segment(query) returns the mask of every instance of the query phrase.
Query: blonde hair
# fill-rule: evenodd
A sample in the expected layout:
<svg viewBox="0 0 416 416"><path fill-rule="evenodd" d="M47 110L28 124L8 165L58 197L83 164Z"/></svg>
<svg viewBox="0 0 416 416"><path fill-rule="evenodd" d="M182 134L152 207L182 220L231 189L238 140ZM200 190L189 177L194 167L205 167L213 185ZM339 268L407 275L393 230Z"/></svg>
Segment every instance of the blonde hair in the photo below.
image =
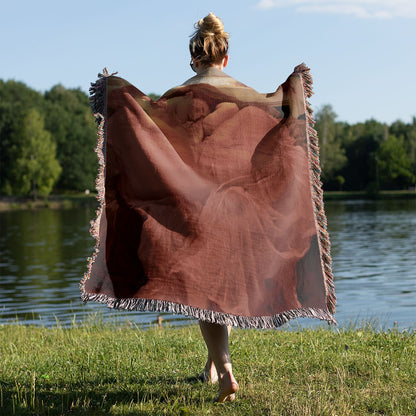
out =
<svg viewBox="0 0 416 416"><path fill-rule="evenodd" d="M224 31L224 26L222 20L211 12L210 14L197 22L194 26L196 30L191 37L189 45L190 55L204 65L216 64L220 64L228 52L228 44L229 34Z"/></svg>

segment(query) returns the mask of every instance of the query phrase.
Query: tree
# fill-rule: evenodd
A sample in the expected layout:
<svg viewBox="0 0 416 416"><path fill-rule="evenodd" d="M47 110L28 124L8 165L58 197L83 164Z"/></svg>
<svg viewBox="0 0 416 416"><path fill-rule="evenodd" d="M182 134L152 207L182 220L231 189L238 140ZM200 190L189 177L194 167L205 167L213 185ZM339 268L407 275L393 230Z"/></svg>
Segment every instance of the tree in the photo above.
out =
<svg viewBox="0 0 416 416"><path fill-rule="evenodd" d="M395 189L403 189L414 183L415 177L411 170L412 166L412 161L405 148L403 139L395 137L394 135L389 135L388 139L382 143L377 152L377 156L380 180L384 188Z"/></svg>
<svg viewBox="0 0 416 416"><path fill-rule="evenodd" d="M46 109L45 124L57 145L57 157L62 168L62 174L57 185L59 189L80 191L94 188L94 183L98 167L97 159L94 152L97 134L93 116L90 109L88 97L85 93L78 89L67 89L60 85L56 85L45 93L45 103Z"/></svg>
<svg viewBox="0 0 416 416"><path fill-rule="evenodd" d="M161 96L161 95L154 93L149 93L148 96L150 98L154 101L158 100Z"/></svg>
<svg viewBox="0 0 416 416"><path fill-rule="evenodd" d="M67 89L58 84L44 94L30 88L21 82L0 80L0 194L10 194L16 193L48 194L53 187L63 191L92 189L94 185L98 164L93 150L96 144L96 127L91 113L87 94L78 89ZM337 115L330 105L324 105L316 114L316 128L320 141L320 156L324 189L367 190L403 188L413 184L416 176L416 116L410 124L397 120L389 126L374 119L352 125L337 121ZM157 100L160 95L149 92L150 99Z"/></svg>
<svg viewBox="0 0 416 416"><path fill-rule="evenodd" d="M402 138L405 149L412 162L412 174L416 177L416 117L413 117L412 122L407 124L401 121L397 121L393 123L390 127L389 132L398 138Z"/></svg>
<svg viewBox="0 0 416 416"><path fill-rule="evenodd" d="M7 82L0 80L0 192L3 194L12 194L12 183L15 179L11 173L11 169L13 161L12 149L19 145L13 141L17 138L12 134L18 127L20 121L29 108L37 108L41 113L43 106L43 97L41 93L33 90L21 82L11 80Z"/></svg>
<svg viewBox="0 0 416 416"><path fill-rule="evenodd" d="M2 194L11 195L12 191L10 181L10 167L11 162L10 151L13 145L12 140L12 134L16 120L16 112L14 106L8 102L0 102L0 191Z"/></svg>
<svg viewBox="0 0 416 416"><path fill-rule="evenodd" d="M13 132L14 140L14 144L11 150L13 157L11 171L14 179L12 184L12 189L15 194L22 194L26 195L31 194L35 199L38 195L43 196L49 195L61 172L61 168L56 158L56 145L51 139L51 134L44 129L44 119L36 109L30 109L22 117L18 126Z"/></svg>
<svg viewBox="0 0 416 416"><path fill-rule="evenodd" d="M377 174L377 151L381 143L387 138L388 130L388 126L375 120L369 120L364 123L358 123L349 127L346 131L344 140L348 162L340 174L346 179L344 187L347 190L363 190L370 189L376 192L380 186Z"/></svg>
<svg viewBox="0 0 416 416"><path fill-rule="evenodd" d="M342 146L342 138L343 124L336 122L337 115L333 110L331 105L324 105L316 114L316 122L315 127L317 131L320 142L320 160L322 171L322 179L325 185L335 182L338 183L336 179L337 175L345 165L347 161L344 148Z"/></svg>

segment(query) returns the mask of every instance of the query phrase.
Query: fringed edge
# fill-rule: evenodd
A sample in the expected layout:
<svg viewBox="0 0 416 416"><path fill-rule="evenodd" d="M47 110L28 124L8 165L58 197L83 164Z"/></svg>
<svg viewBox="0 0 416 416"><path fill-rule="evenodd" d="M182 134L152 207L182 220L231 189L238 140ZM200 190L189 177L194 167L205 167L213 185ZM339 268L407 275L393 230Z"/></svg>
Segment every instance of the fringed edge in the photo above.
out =
<svg viewBox="0 0 416 416"><path fill-rule="evenodd" d="M111 76L105 67L102 73L98 74L98 78L95 83L91 83L89 100L91 109L98 127L97 136L97 141L95 149L98 160L98 171L95 183L99 205L95 213L95 218L90 223L90 234L95 240L95 247L92 256L88 258L87 270L80 284L80 289L82 293L81 298L85 297L85 282L90 278L92 266L99 252L100 237L99 239L100 223L101 217L104 209L105 201L105 150L106 128L105 122L106 106L106 78Z"/></svg>
<svg viewBox="0 0 416 416"><path fill-rule="evenodd" d="M238 327L245 329L270 329L277 328L287 323L289 320L299 318L316 318L322 320L328 321L328 323L336 324L334 317L329 313L321 309L307 308L301 308L283 312L272 316L264 316L256 317L240 316L207 310L167 301L160 300L136 298L124 299L117 299L101 294L90 294L83 292L82 299L84 302L93 301L106 304L110 309L120 309L132 311L141 311L162 312L178 314L213 323Z"/></svg>
<svg viewBox="0 0 416 416"><path fill-rule="evenodd" d="M320 179L319 150L317 133L313 128L314 123L311 106L307 100L312 94L312 79L309 73L309 69L303 64L295 68L295 73L302 75L307 121L307 132L310 149L309 163L312 180L312 193L314 202L316 222L319 226L319 243L321 254L321 262L326 276L327 300L328 312L321 309L309 308L300 308L287 311L271 316L249 317L229 314L202 309L190 306L162 300L129 298L125 299L116 299L103 294L94 294L86 292L85 285L91 274L91 269L99 251L99 238L100 220L105 206L105 143L106 135L105 116L106 78L117 73L110 75L106 68L98 76L98 80L90 86L90 104L96 121L98 125L97 144L95 149L99 164L99 169L95 184L99 206L96 211L96 218L91 222L90 233L95 239L96 243L93 255L88 260L87 272L80 284L82 302L93 301L106 304L110 309L118 309L172 313L179 314L214 323L243 328L270 329L280 327L292 319L301 318L316 318L336 325L336 321L332 315L335 311L335 296L331 263L329 235L326 228L326 217L324 212L322 186Z"/></svg>
<svg viewBox="0 0 416 416"><path fill-rule="evenodd" d="M316 226L319 234L319 245L322 269L325 275L325 281L327 297L327 306L329 311L333 314L335 313L336 298L333 277L332 264L332 260L330 252L330 240L327 228L327 221L324 206L322 184L320 179L321 171L319 157L319 141L317 132L314 128L315 122L312 108L308 100L313 94L312 85L313 87L313 81L310 73L310 69L303 63L295 68L294 72L300 74L302 81L304 94L305 110L307 125L307 137L309 148L309 168L311 179L311 188L314 210Z"/></svg>
<svg viewBox="0 0 416 416"><path fill-rule="evenodd" d="M90 94L89 99L91 109L95 117L97 124L100 124L101 119L97 119L97 114L101 115L105 114L106 92L106 79L111 76L115 75L119 72L117 72L110 74L106 68L104 68L102 73L97 74L98 78L96 82L92 83L89 89Z"/></svg>

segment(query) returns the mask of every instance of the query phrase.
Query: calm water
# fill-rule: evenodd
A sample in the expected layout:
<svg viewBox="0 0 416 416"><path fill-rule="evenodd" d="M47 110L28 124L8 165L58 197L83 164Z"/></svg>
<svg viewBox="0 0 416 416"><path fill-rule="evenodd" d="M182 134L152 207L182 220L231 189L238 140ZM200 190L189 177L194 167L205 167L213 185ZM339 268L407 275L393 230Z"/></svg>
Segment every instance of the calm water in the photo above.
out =
<svg viewBox="0 0 416 416"><path fill-rule="evenodd" d="M90 219L94 216L94 207L66 210L17 211L0 213L0 323L14 322L17 318L26 322L51 326L56 325L56 320L66 327L74 320L82 321L93 312L102 313L104 319L115 319L123 322L132 321L144 326L156 321L158 315L150 313L111 311L102 305L89 303L85 305L79 300L78 284L86 268L86 258L91 255L94 242L88 233ZM329 228L331 236L337 297L338 301L336 318L341 326L365 320L377 321L384 330L395 325L401 328L416 328L416 200L355 201L331 201L326 204ZM175 325L190 323L189 319L165 314L164 319ZM300 325L314 325L314 320L300 319Z"/></svg>

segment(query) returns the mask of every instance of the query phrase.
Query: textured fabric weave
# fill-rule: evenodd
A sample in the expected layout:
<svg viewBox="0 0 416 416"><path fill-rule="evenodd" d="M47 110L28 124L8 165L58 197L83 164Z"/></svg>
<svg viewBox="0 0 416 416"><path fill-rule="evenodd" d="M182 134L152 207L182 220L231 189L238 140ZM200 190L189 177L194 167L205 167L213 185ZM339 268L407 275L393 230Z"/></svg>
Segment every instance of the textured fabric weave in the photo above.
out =
<svg viewBox="0 0 416 416"><path fill-rule="evenodd" d="M214 322L243 327L274 328L296 317L314 317L333 322L335 300L325 216L323 209L316 133L313 129L312 113L306 99L312 92L308 68L301 64L273 94L261 94L214 68L210 68L154 101L123 79L105 74L92 86L92 104L101 129L97 149L101 166L97 184L101 205L92 228L97 244L81 286L83 300L99 301L116 308L175 312Z"/></svg>

